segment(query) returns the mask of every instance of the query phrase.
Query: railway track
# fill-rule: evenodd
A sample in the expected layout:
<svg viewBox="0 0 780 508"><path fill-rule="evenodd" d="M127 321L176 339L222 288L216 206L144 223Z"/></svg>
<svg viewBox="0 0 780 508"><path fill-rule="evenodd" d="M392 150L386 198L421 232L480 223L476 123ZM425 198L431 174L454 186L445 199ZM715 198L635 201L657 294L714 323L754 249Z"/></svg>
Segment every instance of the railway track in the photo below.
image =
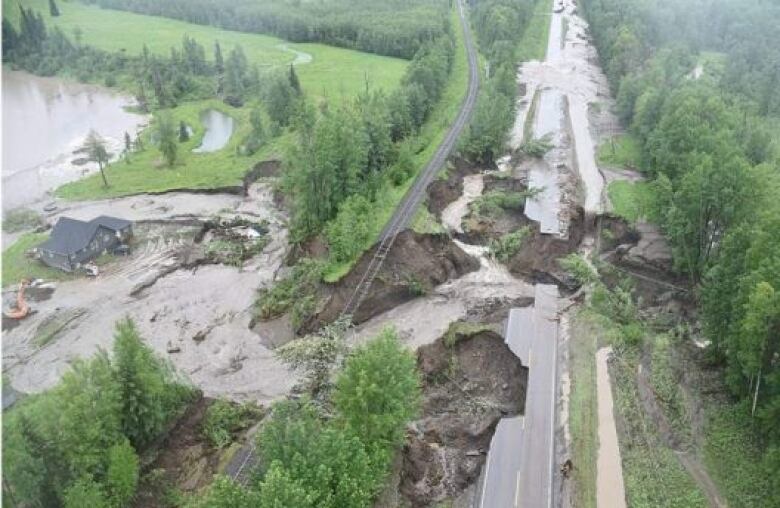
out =
<svg viewBox="0 0 780 508"><path fill-rule="evenodd" d="M454 148L463 130L469 123L476 103L479 84L479 75L477 58L468 21L464 9L463 0L458 1L459 12L467 54L469 71L468 90L455 121L432 158L421 172L380 234L378 247L367 268L343 310L340 317L353 316L367 295L380 269L398 234L409 226L418 208L424 199L427 188L446 161Z"/></svg>
<svg viewBox="0 0 780 508"><path fill-rule="evenodd" d="M378 247L369 265L342 312L342 316L350 316L354 314L366 296L398 234L409 226L425 195L426 189L448 158L464 128L469 124L476 102L479 85L479 77L477 57L462 0L458 0L459 13L467 54L469 71L468 90L455 121L432 158L419 175L380 234ZM247 484L252 470L257 462L254 443L250 438L250 442L238 451L226 469L225 473L243 486Z"/></svg>

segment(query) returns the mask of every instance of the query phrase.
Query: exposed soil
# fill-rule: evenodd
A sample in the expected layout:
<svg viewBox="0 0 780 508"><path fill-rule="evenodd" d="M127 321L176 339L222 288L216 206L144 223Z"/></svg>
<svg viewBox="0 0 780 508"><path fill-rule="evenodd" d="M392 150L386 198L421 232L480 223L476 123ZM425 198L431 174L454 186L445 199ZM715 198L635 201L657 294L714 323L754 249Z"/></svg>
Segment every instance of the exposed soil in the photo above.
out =
<svg viewBox="0 0 780 508"><path fill-rule="evenodd" d="M470 174L475 174L486 169L495 169L493 168L486 168L476 163L471 162L461 158L452 158L450 161L450 166L447 171L447 178L434 180L427 188L428 198L428 209L435 217L440 218L443 210L451 203L458 199L463 194L463 177Z"/></svg>
<svg viewBox="0 0 780 508"><path fill-rule="evenodd" d="M387 256L377 277L371 287L368 295L353 317L353 323L359 324L381 313L405 303L447 281L479 269L479 262L461 249L446 234L420 234L407 230L399 234ZM338 318L361 278L366 271L377 247L376 245L363 254L350 273L337 283L326 288L329 294L326 302L320 312L304 327L305 331L316 330L322 323L331 322Z"/></svg>
<svg viewBox="0 0 780 508"><path fill-rule="evenodd" d="M140 508L166 508L171 505L167 499L167 493L174 489L184 494L191 494L208 485L219 472L229 448L218 449L212 446L202 432L202 426L207 410L216 401L210 398L199 396L171 428L164 439L152 446L153 453L142 458L144 462L140 486L134 506Z"/></svg>
<svg viewBox="0 0 780 508"><path fill-rule="evenodd" d="M484 464L491 439L498 421L505 416L517 415L524 408L528 372L498 334L488 329L474 333L458 336L447 345L444 338L418 349L418 366L423 377L423 394L422 417L411 424L403 454L398 490L411 507L423 507L456 497L476 481Z"/></svg>

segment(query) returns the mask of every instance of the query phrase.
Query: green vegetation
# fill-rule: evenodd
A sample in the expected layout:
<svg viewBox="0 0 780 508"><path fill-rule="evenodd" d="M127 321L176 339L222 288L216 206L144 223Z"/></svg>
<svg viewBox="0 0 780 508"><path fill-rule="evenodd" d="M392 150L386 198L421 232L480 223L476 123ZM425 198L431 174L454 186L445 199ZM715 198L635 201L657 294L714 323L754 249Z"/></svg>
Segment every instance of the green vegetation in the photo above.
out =
<svg viewBox="0 0 780 508"><path fill-rule="evenodd" d="M385 185L381 192L377 192L373 206L372 221L370 227L369 240L360 246L360 254L369 249L388 221L413 182L416 175L431 159L456 117L467 90L468 78L468 65L462 33L457 13L453 8L450 19L453 28L452 33L454 42L451 68L448 79L444 83L440 99L429 112L427 119L422 125L416 135L401 144L398 151L400 157L395 163L395 167L402 163L401 154L411 148L413 170L409 173L403 172L406 177L399 180L395 177L397 173L391 165L390 174L392 185ZM323 277L326 282L336 282L350 270L359 257L359 255L348 261L337 263L332 261L326 266Z"/></svg>
<svg viewBox="0 0 780 508"><path fill-rule="evenodd" d="M521 145L520 150L528 156L538 158L542 158L552 147L549 137L538 138L532 138L528 137ZM529 118L533 118L533 115L529 114Z"/></svg>
<svg viewBox="0 0 780 508"><path fill-rule="evenodd" d="M780 462L780 449L776 445L765 451L765 444L758 439L754 431L755 423L749 416L750 407L746 402L733 405L717 406L711 409L708 420L704 451L704 460L708 470L729 502L729 507L742 508L780 505L777 473Z"/></svg>
<svg viewBox="0 0 780 508"><path fill-rule="evenodd" d="M3 213L3 221L2 223L3 231L7 233L14 233L35 228L42 225L43 221L40 215L33 210L26 208L17 208Z"/></svg>
<svg viewBox="0 0 780 508"><path fill-rule="evenodd" d="M481 332L492 331L493 327L487 324L462 321L457 321L450 324L442 339L445 346L451 348L457 345L460 341L473 336Z"/></svg>
<svg viewBox="0 0 780 508"><path fill-rule="evenodd" d="M632 223L638 222L642 220L654 222L658 219L659 215L656 202L655 188L653 184L644 181L632 182L621 180L617 180L612 182L608 185L607 192L611 205L612 203L614 213Z"/></svg>
<svg viewBox="0 0 780 508"><path fill-rule="evenodd" d="M502 210L522 211L527 197L526 193L518 192L511 192L495 190L481 195L469 205L471 212L479 216L486 217L496 217L501 214Z"/></svg>
<svg viewBox="0 0 780 508"><path fill-rule="evenodd" d="M102 507L127 506L134 495L139 475L138 454L155 439L178 413L191 396L190 388L182 384L166 363L156 358L150 349L144 345L130 320L117 323L112 360L104 351L87 361L77 361L56 387L41 394L30 396L3 416L3 448L4 498L29 506Z"/></svg>
<svg viewBox="0 0 780 508"><path fill-rule="evenodd" d="M501 262L506 263L519 251L522 246L523 241L530 233L530 228L526 226L514 232L505 234L499 238L490 241L488 247L491 255Z"/></svg>
<svg viewBox="0 0 780 508"><path fill-rule="evenodd" d="M571 389L569 399L569 426L572 439L572 463L594 465L590 467L574 467L573 471L575 486L575 499L572 505L582 508L596 508L596 487L598 440L598 423L595 357L598 345L598 327L588 319L585 313L581 312L575 316L570 328L574 335L570 341L570 383Z"/></svg>
<svg viewBox="0 0 780 508"><path fill-rule="evenodd" d="M652 184L658 219L672 246L676 270L687 276L698 296L705 337L713 342L707 353L713 363L725 365L725 383L741 402L742 418L737 418L738 409L724 413L737 420L750 417L753 424L745 429L744 440L761 443L755 463L768 463L777 471L777 449L780 437L776 423L780 417L780 377L778 373L780 314L780 240L776 232L780 226L780 155L776 129L780 118L780 76L776 63L780 57L780 46L765 41L775 39L780 21L780 5L761 6L730 0L719 0L707 9L694 8L690 2L662 1L649 8L647 0L586 0L582 5L589 19L599 53L612 87L617 93L617 111L636 141L635 146L621 151L640 152L641 166L654 180ZM733 496L738 492L748 492L759 479L755 470L751 476L725 472L726 462L720 464L715 478L723 483L730 506L765 506L764 500L752 502L749 496ZM735 450L729 451L724 436L717 436L720 457L740 456L739 439L734 439ZM625 205L644 200L622 189L623 215L640 215ZM708 71L699 79L692 79L691 70L704 61ZM675 407L667 407L672 419L679 418ZM671 380L657 380L661 387L670 388ZM693 53L693 46L709 53ZM711 29L715 17L719 30Z"/></svg>
<svg viewBox="0 0 780 508"><path fill-rule="evenodd" d="M48 233L28 233L21 236L14 244L3 251L2 256L2 281L3 287L17 284L23 279L32 280L38 278L49 280L68 280L74 278L76 274L71 274L46 266L38 260L27 256L26 253L48 239Z"/></svg>
<svg viewBox="0 0 780 508"><path fill-rule="evenodd" d="M174 166L167 167L162 154L152 146L150 137L158 120L157 114L151 130L144 131L143 149L132 152L129 162L117 162L106 167L105 173L110 185L105 187L99 173L65 185L57 189L57 196L70 200L104 198L148 192L159 192L172 189L196 189L215 188L241 185L243 176L254 163L268 157L273 151L273 145L269 145L250 158L236 153L242 139L250 133L249 112L246 108L233 109L216 99L201 101L193 101L184 103L169 112L173 122L184 122L193 129L194 134L188 141L178 144ZM236 129L224 149L212 152L196 153L191 151L200 145L205 129L200 120L201 113L211 108L234 117Z"/></svg>
<svg viewBox="0 0 780 508"><path fill-rule="evenodd" d="M523 32L518 47L516 55L518 61L523 62L534 60L543 61L546 55L546 51L548 43L550 26L550 3L545 0L537 0L534 5L532 14L526 28Z"/></svg>
<svg viewBox="0 0 780 508"><path fill-rule="evenodd" d="M227 400L219 399L208 407L202 426L202 431L213 447L222 448L230 444L234 441L236 433L246 428L260 417L260 409L253 403L237 404Z"/></svg>
<svg viewBox="0 0 780 508"><path fill-rule="evenodd" d="M517 55L522 50L532 52L532 48L521 48L521 41L529 22L533 17L535 5L545 2L528 0L508 3L501 0L486 0L475 5L472 18L481 53L487 61L490 74L482 84L473 117L469 126L468 134L462 142L465 153L474 160L489 164L502 154L505 148L508 132L514 117L514 104L517 91L516 76ZM535 41L529 40L522 43L532 45Z"/></svg>
<svg viewBox="0 0 780 508"><path fill-rule="evenodd" d="M317 42L410 59L421 46L440 35L444 28L447 3L434 0L419 0L415 2L404 0L391 0L379 2L375 0L329 0L325 2L289 2L285 0L271 0L260 3L250 0L220 0L212 1L168 0L164 2L145 0L90 0L103 7L127 10L249 32L270 33L294 42Z"/></svg>
<svg viewBox="0 0 780 508"><path fill-rule="evenodd" d="M382 487L395 454L403 442L405 427L417 412L420 394L419 381L414 356L401 345L394 331L386 329L377 337L352 352L344 362L343 367L330 370L328 376L338 371L334 385L318 400L332 409L327 414L321 410L320 405L305 397L296 401L283 401L274 405L270 417L259 432L258 447L261 461L250 487L246 489L224 479L218 480L194 506L213 507L268 507L293 506L303 508L369 506ZM325 361L331 366L342 358L334 356Z"/></svg>
<svg viewBox="0 0 780 508"><path fill-rule="evenodd" d="M303 259L296 264L289 275L277 283L270 289L261 289L256 306L256 313L260 319L269 320L280 316L290 311L293 326L298 328L309 318L316 309L318 294L318 285L322 275L322 264L315 260Z"/></svg>
<svg viewBox="0 0 780 508"><path fill-rule="evenodd" d="M373 88L389 91L397 86L407 65L403 60L316 44L293 44L271 36L236 32L164 18L105 9L76 1L59 3L61 15L55 18L46 17L46 24L61 29L64 35L73 39L78 28L80 44L115 54L119 53L134 56L140 55L146 46L152 55L162 58L170 57L171 47L179 47L185 34L206 49L206 60L213 61L212 51L215 41L219 42L226 54L236 46L241 46L250 66L258 65L263 70L274 66L282 68L296 59L296 54L292 50L310 54L313 61L296 66L302 88L317 97L328 97L335 99L341 96L353 96L364 89L366 76ZM18 0L3 0L3 15L18 26L19 15ZM47 12L47 0L25 0L22 5L40 12ZM131 77L124 79L120 76L117 81L124 88L136 93L135 79Z"/></svg>
<svg viewBox="0 0 780 508"><path fill-rule="evenodd" d="M625 133L614 137L604 142L598 147L597 154L597 160L599 165L616 168L638 169L641 159L641 147L637 139L629 133Z"/></svg>

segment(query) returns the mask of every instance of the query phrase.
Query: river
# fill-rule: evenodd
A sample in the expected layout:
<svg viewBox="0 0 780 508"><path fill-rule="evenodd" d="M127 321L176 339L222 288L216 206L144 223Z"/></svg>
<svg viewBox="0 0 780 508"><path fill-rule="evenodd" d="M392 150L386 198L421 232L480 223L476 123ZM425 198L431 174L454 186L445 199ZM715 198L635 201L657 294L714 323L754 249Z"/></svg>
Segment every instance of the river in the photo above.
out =
<svg viewBox="0 0 780 508"><path fill-rule="evenodd" d="M91 128L105 138L109 152L115 155L122 150L125 131L134 137L136 131L148 122L147 117L126 111L125 107L132 104L132 99L101 87L70 82L57 78L39 77L23 72L4 69L2 79L3 124L2 183L3 210L30 204L45 198L47 192L96 170L94 163L79 165L72 162L84 155L72 153L79 148Z"/></svg>

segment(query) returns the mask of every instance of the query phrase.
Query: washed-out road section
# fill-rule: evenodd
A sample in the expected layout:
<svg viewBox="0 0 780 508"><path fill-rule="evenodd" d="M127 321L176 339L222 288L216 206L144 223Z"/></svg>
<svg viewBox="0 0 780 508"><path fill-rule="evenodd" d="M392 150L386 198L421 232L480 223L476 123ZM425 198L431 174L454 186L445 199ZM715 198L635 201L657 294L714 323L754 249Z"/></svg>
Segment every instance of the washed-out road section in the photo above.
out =
<svg viewBox="0 0 780 508"><path fill-rule="evenodd" d="M529 507L540 508L553 506L554 454L554 441L556 417L557 355L558 327L557 313L558 291L555 285L536 284L535 289L535 301L533 307L511 309L505 335L509 348L529 369L529 373L524 414L520 417L501 420L492 440L484 474L482 489L476 501L479 508L503 507Z"/></svg>

